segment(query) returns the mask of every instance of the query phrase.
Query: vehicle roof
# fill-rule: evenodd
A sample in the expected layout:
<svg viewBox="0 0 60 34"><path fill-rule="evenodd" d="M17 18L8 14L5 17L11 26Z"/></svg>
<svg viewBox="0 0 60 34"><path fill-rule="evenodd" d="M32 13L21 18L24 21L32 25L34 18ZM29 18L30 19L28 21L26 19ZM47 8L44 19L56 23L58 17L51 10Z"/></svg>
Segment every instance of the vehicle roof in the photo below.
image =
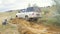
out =
<svg viewBox="0 0 60 34"><path fill-rule="evenodd" d="M25 10L28 11L34 11L34 7L29 7Z"/></svg>
<svg viewBox="0 0 60 34"><path fill-rule="evenodd" d="M19 11L27 12L34 11L38 9L38 7L29 7L26 9L22 9Z"/></svg>

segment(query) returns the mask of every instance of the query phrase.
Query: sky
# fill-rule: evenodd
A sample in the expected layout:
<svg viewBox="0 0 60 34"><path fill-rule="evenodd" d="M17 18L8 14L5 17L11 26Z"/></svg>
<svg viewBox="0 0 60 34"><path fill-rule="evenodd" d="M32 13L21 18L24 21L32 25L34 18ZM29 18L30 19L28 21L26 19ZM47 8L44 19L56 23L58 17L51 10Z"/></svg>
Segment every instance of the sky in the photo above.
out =
<svg viewBox="0 0 60 34"><path fill-rule="evenodd" d="M33 6L35 4L40 7L52 6L54 3L54 1L50 0L0 0L0 12L6 11L9 10L14 10L19 9L23 9L28 7L28 4L32 4L30 5Z"/></svg>

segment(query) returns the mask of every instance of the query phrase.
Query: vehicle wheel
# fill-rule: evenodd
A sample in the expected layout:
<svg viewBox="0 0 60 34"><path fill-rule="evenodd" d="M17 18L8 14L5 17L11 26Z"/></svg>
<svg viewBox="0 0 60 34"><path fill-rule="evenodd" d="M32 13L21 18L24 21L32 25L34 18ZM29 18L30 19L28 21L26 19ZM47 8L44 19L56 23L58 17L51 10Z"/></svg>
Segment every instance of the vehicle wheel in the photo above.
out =
<svg viewBox="0 0 60 34"><path fill-rule="evenodd" d="M16 17L18 17L17 14Z"/></svg>
<svg viewBox="0 0 60 34"><path fill-rule="evenodd" d="M25 19L28 20L28 16L26 14Z"/></svg>
<svg viewBox="0 0 60 34"><path fill-rule="evenodd" d="M38 18L33 18L32 21L37 22L38 20Z"/></svg>

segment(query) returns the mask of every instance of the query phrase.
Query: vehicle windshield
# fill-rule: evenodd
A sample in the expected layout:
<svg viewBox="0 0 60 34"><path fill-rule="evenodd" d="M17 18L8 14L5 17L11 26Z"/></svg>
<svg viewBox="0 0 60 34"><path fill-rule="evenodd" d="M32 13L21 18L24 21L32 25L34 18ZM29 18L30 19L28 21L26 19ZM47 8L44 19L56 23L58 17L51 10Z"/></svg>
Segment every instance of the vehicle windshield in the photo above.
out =
<svg viewBox="0 0 60 34"><path fill-rule="evenodd" d="M38 13L39 9L38 7L29 7L26 9L22 9L21 12L36 12L37 11Z"/></svg>
<svg viewBox="0 0 60 34"><path fill-rule="evenodd" d="M34 8L35 7L30 7L28 8L27 8L26 12L30 12L35 11Z"/></svg>

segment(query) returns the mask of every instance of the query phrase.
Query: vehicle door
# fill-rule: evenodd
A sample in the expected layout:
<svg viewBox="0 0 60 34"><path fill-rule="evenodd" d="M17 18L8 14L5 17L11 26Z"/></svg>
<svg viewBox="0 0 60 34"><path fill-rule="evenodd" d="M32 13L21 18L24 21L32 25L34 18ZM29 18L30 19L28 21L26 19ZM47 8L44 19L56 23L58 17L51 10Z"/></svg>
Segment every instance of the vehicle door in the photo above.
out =
<svg viewBox="0 0 60 34"><path fill-rule="evenodd" d="M21 17L24 18L25 18L25 11L22 11L21 13Z"/></svg>

